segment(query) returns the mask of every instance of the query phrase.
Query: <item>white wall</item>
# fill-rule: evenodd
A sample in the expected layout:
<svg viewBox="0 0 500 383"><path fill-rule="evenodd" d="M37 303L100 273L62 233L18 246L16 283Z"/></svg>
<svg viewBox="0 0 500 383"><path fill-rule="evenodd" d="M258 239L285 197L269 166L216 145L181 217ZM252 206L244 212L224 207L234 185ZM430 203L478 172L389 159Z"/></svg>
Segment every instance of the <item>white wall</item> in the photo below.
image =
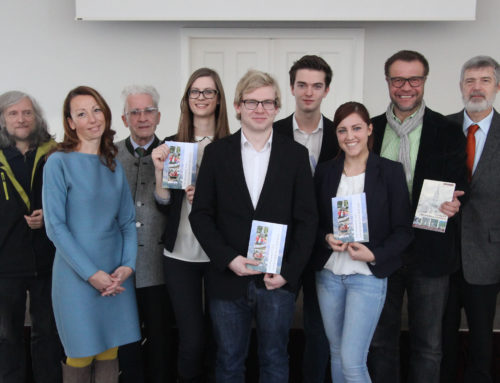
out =
<svg viewBox="0 0 500 383"><path fill-rule="evenodd" d="M500 4L498 0L478 0L477 20L464 22L291 22L232 23L186 22L91 22L74 20L75 6L73 0L3 0L0 16L0 34L2 41L0 52L0 92L15 89L23 90L35 96L44 109L52 131L61 138L61 106L66 93L74 86L84 84L96 87L108 101L115 115L114 126L120 139L128 135L119 118L122 106L120 92L124 85L132 83L151 83L157 87L162 97L160 104L162 119L159 130L159 137L175 131L178 118L179 100L184 85L180 75L180 30L183 26L196 27L234 27L335 28L349 27L365 28L364 102L373 114L384 112L388 102L387 91L383 74L383 65L386 58L399 49L412 49L420 51L428 58L431 68L426 88L426 102L432 108L443 113L450 113L462 108L457 81L461 64L472 55L488 54L500 61L500 26L498 22ZM233 89L227 89L226 93L232 98Z"/></svg>

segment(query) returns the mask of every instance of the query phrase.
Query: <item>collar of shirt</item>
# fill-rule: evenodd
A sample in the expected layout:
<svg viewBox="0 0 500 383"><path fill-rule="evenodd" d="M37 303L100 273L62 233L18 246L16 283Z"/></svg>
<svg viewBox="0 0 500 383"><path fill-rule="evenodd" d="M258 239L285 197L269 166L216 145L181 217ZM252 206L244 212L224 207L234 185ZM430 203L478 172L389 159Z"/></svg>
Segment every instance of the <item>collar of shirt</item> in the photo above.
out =
<svg viewBox="0 0 500 383"><path fill-rule="evenodd" d="M269 138L262 149L258 152L253 146L247 139L242 129L241 131L241 146L242 150L245 150L250 149L256 152L257 152L261 153L271 149L272 143L273 134L273 130L271 130L271 134L270 134Z"/></svg>
<svg viewBox="0 0 500 383"><path fill-rule="evenodd" d="M463 130L465 135L467 136L468 129L470 125L476 124L479 126L479 130L483 133L486 138L487 135L492 121L493 115L493 108L490 113L485 118L478 122L477 123L472 121L465 110L464 109Z"/></svg>
<svg viewBox="0 0 500 383"><path fill-rule="evenodd" d="M401 124L402 122L394 113L394 105L391 110L392 118ZM418 108L413 114L408 117L410 119L411 119L415 116L418 111Z"/></svg>
<svg viewBox="0 0 500 383"><path fill-rule="evenodd" d="M293 129L294 131L298 131L302 134L306 135L310 135L318 133L321 130L323 130L323 117L322 115L320 119L318 125L316 129L310 133L307 133L301 130L296 120L295 114L294 112L293 119Z"/></svg>
<svg viewBox="0 0 500 383"><path fill-rule="evenodd" d="M153 136L151 140L146 144L141 146L142 145L137 144L133 139L131 135L130 137L130 141L132 145L134 150L138 148L138 147L142 147L143 148L147 151L149 147L153 142L155 137Z"/></svg>

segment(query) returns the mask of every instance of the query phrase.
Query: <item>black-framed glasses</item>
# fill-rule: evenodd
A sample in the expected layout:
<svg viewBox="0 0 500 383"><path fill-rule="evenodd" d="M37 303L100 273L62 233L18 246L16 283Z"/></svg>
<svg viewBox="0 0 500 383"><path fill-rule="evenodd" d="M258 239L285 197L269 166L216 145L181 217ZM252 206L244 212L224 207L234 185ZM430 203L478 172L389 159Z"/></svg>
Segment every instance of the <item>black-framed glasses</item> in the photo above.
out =
<svg viewBox="0 0 500 383"><path fill-rule="evenodd" d="M204 98L208 99L212 99L217 95L218 91L214 89L207 88L207 89L202 90L202 91L198 89L190 89L188 92L188 97L192 99L196 99L199 98L200 94L203 94Z"/></svg>
<svg viewBox="0 0 500 383"><path fill-rule="evenodd" d="M244 104L244 105L247 110L253 110L257 109L259 104L262 104L262 107L266 110L274 110L276 107L277 101L275 100L267 100L259 101L250 99L248 100L243 100L240 102Z"/></svg>
<svg viewBox="0 0 500 383"><path fill-rule="evenodd" d="M146 117L150 117L154 116L158 112L158 108L154 107L147 107L149 108L141 109L133 109L127 112L126 114L131 117L137 118L138 117L139 117L143 112Z"/></svg>
<svg viewBox="0 0 500 383"><path fill-rule="evenodd" d="M407 81L411 87L417 87L421 86L424 82L426 78L425 76L415 76L413 77L406 78L402 77L392 77L388 78L389 81L391 85L397 88L400 88L404 86Z"/></svg>

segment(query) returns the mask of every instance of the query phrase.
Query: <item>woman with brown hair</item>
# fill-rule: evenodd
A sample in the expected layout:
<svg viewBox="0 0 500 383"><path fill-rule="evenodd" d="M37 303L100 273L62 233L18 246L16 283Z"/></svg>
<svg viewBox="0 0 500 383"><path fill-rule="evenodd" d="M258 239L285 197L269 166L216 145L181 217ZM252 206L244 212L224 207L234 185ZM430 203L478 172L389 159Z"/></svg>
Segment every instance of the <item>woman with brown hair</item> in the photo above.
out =
<svg viewBox="0 0 500 383"><path fill-rule="evenodd" d="M168 157L169 149L166 145L160 145L151 152L156 170L156 198L159 204L164 204L167 217L167 224L163 238L165 246L164 257L165 282L173 305L179 331L179 344L178 373L181 382L204 382L203 370L206 320L204 312L203 281L207 271L209 259L194 236L188 218L191 208L195 189L194 185L187 186L186 190L172 189L162 189L162 173L164 162ZM198 142L197 169L201 161L204 149L210 142L229 135L229 131L224 90L218 74L211 69L202 68L195 71L189 79L181 103L181 115L177 134L166 139L167 141Z"/></svg>
<svg viewBox="0 0 500 383"><path fill-rule="evenodd" d="M330 345L332 381L336 383L371 383L366 364L368 349L385 301L387 278L402 265L401 255L412 239L410 204L408 190L402 165L378 156L370 151L373 129L367 109L361 103L347 102L337 109L333 122L341 152L338 157L318 165L314 175L316 189L319 217L316 245L312 260L316 275L317 294L326 334ZM340 241L333 229L332 197L344 197L365 192L369 238L369 242L364 243Z"/></svg>
<svg viewBox="0 0 500 383"><path fill-rule="evenodd" d="M126 178L121 165L115 160L116 148L113 143L114 132L111 128L111 112L105 101L97 91L89 87L81 86L70 91L64 102L63 111L64 139L49 158L44 170L43 203L47 233L56 247L53 271L52 299L57 328L68 358L63 366L63 382L107 383L118 382L118 371L117 352L118 346L139 340L140 336L133 284L131 276L135 267L137 244L135 224L135 210Z"/></svg>

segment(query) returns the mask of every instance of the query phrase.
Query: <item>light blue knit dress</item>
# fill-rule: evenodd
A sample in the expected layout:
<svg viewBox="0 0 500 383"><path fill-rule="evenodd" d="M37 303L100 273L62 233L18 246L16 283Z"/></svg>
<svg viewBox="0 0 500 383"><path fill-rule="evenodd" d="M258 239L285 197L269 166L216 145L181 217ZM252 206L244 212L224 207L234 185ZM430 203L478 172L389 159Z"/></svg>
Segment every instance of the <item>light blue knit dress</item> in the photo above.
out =
<svg viewBox="0 0 500 383"><path fill-rule="evenodd" d="M76 152L67 153L57 152L49 157L44 169L43 200L44 218L48 236L56 246L56 252L53 269L52 299L57 328L67 356L75 358L95 355L110 348L140 340L140 334L132 275L123 285L126 291L113 297L102 297L98 291L88 283L87 279L99 270L111 273L120 265L135 268L137 245L135 222L135 210L123 169L118 162L114 172L102 164L98 156Z"/></svg>

